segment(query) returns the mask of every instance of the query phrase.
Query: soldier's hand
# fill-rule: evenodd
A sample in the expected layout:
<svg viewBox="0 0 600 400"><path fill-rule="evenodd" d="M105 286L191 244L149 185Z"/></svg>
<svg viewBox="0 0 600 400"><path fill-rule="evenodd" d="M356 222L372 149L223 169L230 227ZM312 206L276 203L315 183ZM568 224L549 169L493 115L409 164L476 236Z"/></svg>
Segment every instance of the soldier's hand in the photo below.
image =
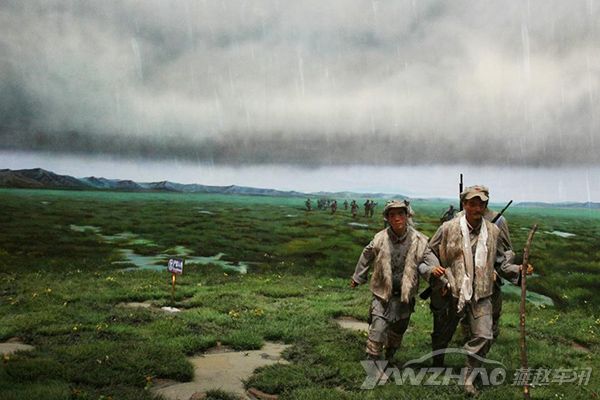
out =
<svg viewBox="0 0 600 400"><path fill-rule="evenodd" d="M443 267L439 266L438 266L434 268L433 269L431 273L436 278L438 278L445 274L445 270Z"/></svg>
<svg viewBox="0 0 600 400"><path fill-rule="evenodd" d="M357 287L358 285L357 281L356 283L352 278L350 282L350 287L353 288Z"/></svg>
<svg viewBox="0 0 600 400"><path fill-rule="evenodd" d="M534 271L534 267L530 264L528 264L526 272L527 275L532 275Z"/></svg>

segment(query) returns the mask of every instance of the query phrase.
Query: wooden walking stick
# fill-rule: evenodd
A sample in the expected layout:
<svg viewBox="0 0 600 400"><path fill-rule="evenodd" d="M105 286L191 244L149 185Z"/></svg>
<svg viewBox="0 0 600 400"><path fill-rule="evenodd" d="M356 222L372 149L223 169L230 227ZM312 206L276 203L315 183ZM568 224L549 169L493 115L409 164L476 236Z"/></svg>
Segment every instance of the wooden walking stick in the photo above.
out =
<svg viewBox="0 0 600 400"><path fill-rule="evenodd" d="M521 366L524 380L523 391L524 399L529 400L530 398L530 391L528 381L528 377L529 373L528 368L527 350L526 343L525 318L526 313L525 309L526 299L526 280L528 265L529 253L533 237L537 229L537 224L534 224L529 233L525 248L524 247L523 262L521 268L521 291L520 314L520 350Z"/></svg>

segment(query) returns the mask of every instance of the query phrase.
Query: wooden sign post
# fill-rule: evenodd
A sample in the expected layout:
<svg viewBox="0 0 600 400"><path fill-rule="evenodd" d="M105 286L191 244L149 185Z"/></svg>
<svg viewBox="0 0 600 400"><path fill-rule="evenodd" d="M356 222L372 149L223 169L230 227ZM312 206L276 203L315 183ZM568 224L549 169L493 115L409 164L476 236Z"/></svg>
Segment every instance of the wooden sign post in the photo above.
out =
<svg viewBox="0 0 600 400"><path fill-rule="evenodd" d="M182 275L183 273L184 259L180 258L170 258L168 262L168 270L172 275L172 301L174 301L175 295L176 275Z"/></svg>

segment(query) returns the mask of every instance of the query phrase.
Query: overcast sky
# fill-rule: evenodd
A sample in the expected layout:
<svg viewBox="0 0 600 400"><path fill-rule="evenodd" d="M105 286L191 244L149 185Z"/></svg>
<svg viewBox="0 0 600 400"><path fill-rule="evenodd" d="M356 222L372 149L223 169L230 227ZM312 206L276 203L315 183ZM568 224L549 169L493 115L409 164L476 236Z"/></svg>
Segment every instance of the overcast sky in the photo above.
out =
<svg viewBox="0 0 600 400"><path fill-rule="evenodd" d="M375 165L462 164L557 166L598 164L599 138L600 36L600 4L594 0L484 1L361 1L357 0L261 1L190 1L184 0L104 1L0 0L0 148L85 154L112 154L127 158L175 158L226 165L243 164Z"/></svg>

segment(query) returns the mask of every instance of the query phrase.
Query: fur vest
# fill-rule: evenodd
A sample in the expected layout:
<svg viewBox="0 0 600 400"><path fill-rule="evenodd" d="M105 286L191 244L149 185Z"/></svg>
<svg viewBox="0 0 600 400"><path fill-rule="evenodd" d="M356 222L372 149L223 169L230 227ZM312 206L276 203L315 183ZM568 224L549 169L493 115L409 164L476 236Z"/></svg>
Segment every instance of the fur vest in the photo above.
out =
<svg viewBox="0 0 600 400"><path fill-rule="evenodd" d="M393 284L392 279L391 250L392 242L387 229L377 232L373 240L374 248L376 253L373 265L373 272L370 284L370 289L374 295L383 300L388 301L392 294L392 288ZM406 240L409 240L409 246L407 251L401 284L401 302L405 303L409 303L415 295L418 289L419 283L418 265L422 262L427 245L428 240L426 236L409 226Z"/></svg>
<svg viewBox="0 0 600 400"><path fill-rule="evenodd" d="M446 275L453 297L459 298L462 282L466 274L465 267L465 261L463 251L463 239L460 224L460 218L456 218L443 224L441 228L442 232L441 242L439 246L439 257L442 266L447 269ZM474 283L473 300L476 302L480 299L488 297L492 294L495 276L494 269L499 231L498 226L484 219L481 221L486 224L488 233L487 246L488 251L486 264L484 268L474 268L474 275L473 279Z"/></svg>

